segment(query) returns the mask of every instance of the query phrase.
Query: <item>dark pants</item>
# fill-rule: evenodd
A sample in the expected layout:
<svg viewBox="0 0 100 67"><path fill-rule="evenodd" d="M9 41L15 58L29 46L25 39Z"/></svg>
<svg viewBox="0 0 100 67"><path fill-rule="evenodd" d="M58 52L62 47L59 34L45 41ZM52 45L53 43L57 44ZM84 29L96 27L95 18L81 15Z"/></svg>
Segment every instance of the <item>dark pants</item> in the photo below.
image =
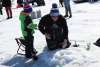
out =
<svg viewBox="0 0 100 67"><path fill-rule="evenodd" d="M26 41L25 48L25 55L27 58L31 58L33 53L34 54L35 54L35 50L34 52L35 48L34 50L33 45L34 37L32 36L29 36L25 37L25 43Z"/></svg>
<svg viewBox="0 0 100 67"><path fill-rule="evenodd" d="M72 12L71 11L70 4L69 6L65 6L65 15L69 17L70 19L72 16Z"/></svg>
<svg viewBox="0 0 100 67"><path fill-rule="evenodd" d="M11 7L5 7L6 13L9 19L9 17L12 17L12 11Z"/></svg>
<svg viewBox="0 0 100 67"><path fill-rule="evenodd" d="M64 39L60 41L55 40L51 39L46 39L48 49L51 50L56 50L54 49L62 48L62 44L63 45L62 43L64 42Z"/></svg>
<svg viewBox="0 0 100 67"><path fill-rule="evenodd" d="M63 7L64 0L63 2L63 0L59 0L60 5Z"/></svg>
<svg viewBox="0 0 100 67"><path fill-rule="evenodd" d="M45 1L43 0L34 0L36 1L38 6L44 6L45 5Z"/></svg>

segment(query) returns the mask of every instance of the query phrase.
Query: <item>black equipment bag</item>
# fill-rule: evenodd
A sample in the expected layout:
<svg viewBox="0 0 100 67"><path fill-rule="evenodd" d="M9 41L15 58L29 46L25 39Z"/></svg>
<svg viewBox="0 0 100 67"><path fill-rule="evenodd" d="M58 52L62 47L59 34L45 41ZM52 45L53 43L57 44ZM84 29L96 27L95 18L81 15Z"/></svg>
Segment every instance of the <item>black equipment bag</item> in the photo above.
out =
<svg viewBox="0 0 100 67"><path fill-rule="evenodd" d="M100 38L98 39L97 40L94 44L95 45L99 47L100 47Z"/></svg>

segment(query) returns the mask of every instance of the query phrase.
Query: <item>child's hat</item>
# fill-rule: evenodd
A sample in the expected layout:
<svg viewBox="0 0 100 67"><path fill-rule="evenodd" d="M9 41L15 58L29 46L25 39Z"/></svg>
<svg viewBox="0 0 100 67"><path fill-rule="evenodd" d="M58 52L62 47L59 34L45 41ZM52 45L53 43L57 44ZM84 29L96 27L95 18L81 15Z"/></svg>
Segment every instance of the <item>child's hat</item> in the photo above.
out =
<svg viewBox="0 0 100 67"><path fill-rule="evenodd" d="M29 13L33 12L32 11L32 7L28 4L25 4L23 8L24 8L24 12Z"/></svg>

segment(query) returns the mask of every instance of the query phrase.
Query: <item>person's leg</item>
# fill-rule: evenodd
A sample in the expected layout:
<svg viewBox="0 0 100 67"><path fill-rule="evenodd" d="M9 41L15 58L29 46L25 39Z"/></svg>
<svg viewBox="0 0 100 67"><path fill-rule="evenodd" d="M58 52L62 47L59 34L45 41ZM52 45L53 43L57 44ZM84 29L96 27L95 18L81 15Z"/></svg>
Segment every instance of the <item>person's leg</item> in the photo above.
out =
<svg viewBox="0 0 100 67"><path fill-rule="evenodd" d="M63 17L68 17L68 9L69 8L65 7L65 16Z"/></svg>
<svg viewBox="0 0 100 67"><path fill-rule="evenodd" d="M71 9L69 4L68 8L69 16L70 19L72 16L72 14Z"/></svg>
<svg viewBox="0 0 100 67"><path fill-rule="evenodd" d="M27 58L31 58L32 56L31 55L30 46L29 42L30 43L27 37L25 37L26 44L25 47L25 57Z"/></svg>
<svg viewBox="0 0 100 67"><path fill-rule="evenodd" d="M25 47L25 57L28 58L32 58L31 53L29 48L29 44L27 42L27 45Z"/></svg>
<svg viewBox="0 0 100 67"><path fill-rule="evenodd" d="M30 40L30 50L32 54L36 54L37 52L33 45L34 39L34 37L32 37L28 40Z"/></svg>
<svg viewBox="0 0 100 67"><path fill-rule="evenodd" d="M28 58L32 58L32 53L33 55L32 51L33 53L32 49L33 49L29 43L29 41L25 47L25 57Z"/></svg>
<svg viewBox="0 0 100 67"><path fill-rule="evenodd" d="M26 58L34 58L32 59L37 60L38 59L36 55L37 51L35 49L33 45L34 37L30 36L32 37L27 37L26 39L27 43L25 47L25 54Z"/></svg>
<svg viewBox="0 0 100 67"><path fill-rule="evenodd" d="M57 42L50 39L46 39L48 49L50 50L54 50L58 48L56 48L57 46L56 47L57 43Z"/></svg>
<svg viewBox="0 0 100 67"><path fill-rule="evenodd" d="M37 54L37 52L33 45L34 39L34 37L31 37L30 40L30 46L29 46L32 58L35 60L39 59L38 58L36 54Z"/></svg>
<svg viewBox="0 0 100 67"><path fill-rule="evenodd" d="M9 16L9 11L8 7L5 7L6 12L7 16L7 19L9 19L10 15Z"/></svg>
<svg viewBox="0 0 100 67"><path fill-rule="evenodd" d="M11 7L8 7L9 13L9 18L12 18L12 11Z"/></svg>
<svg viewBox="0 0 100 67"><path fill-rule="evenodd" d="M56 48L59 48L57 49L62 48L64 40L64 36L62 35L58 35L60 36L55 39L57 42ZM60 33L59 31L58 33Z"/></svg>

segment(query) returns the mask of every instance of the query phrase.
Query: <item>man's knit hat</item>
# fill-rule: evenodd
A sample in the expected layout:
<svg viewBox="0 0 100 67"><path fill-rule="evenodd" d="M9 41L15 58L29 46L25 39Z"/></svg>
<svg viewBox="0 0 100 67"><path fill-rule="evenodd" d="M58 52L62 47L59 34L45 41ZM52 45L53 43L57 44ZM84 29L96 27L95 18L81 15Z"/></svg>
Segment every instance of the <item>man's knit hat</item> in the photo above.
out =
<svg viewBox="0 0 100 67"><path fill-rule="evenodd" d="M53 3L52 6L50 13L51 16L59 16L60 15L59 10L56 3Z"/></svg>

